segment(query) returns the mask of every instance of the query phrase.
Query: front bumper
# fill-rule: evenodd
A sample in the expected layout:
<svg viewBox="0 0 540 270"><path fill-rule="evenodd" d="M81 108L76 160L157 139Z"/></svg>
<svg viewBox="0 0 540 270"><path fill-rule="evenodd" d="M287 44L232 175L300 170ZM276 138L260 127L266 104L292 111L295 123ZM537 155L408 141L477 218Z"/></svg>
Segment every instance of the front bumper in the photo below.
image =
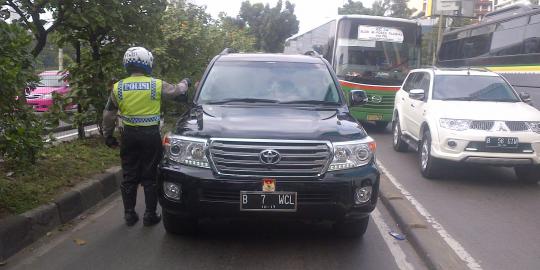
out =
<svg viewBox="0 0 540 270"><path fill-rule="evenodd" d="M180 166L176 167L161 165L159 171L158 183L159 197L163 211L180 216L201 218L208 217L263 217L335 220L364 218L374 209L377 201L380 174L374 163L363 167L335 172L327 172L321 179L306 179L298 180L276 179L276 191L288 191L297 192L297 212L262 212L240 211L240 191L262 191L262 179L244 179L224 178L216 175L209 169L204 169L186 166ZM369 181L373 188L371 199L366 203L358 205L354 203L354 191L356 187L360 187L365 181ZM163 185L164 181L180 184L182 191L182 197L180 201L172 200L164 196Z"/></svg>
<svg viewBox="0 0 540 270"><path fill-rule="evenodd" d="M503 166L509 166L533 164L540 164L540 134L532 132L499 132L472 130L462 131L454 131L441 128L438 128L437 142L434 141L432 145L432 155L441 159L471 163L476 163ZM487 137L517 137L520 145L515 149L488 149L485 145L485 141ZM450 147L448 142L453 140L457 145L454 147Z"/></svg>
<svg viewBox="0 0 540 270"><path fill-rule="evenodd" d="M33 107L34 110L40 112L44 112L48 111L50 106L52 106L53 102L53 100L51 99L33 99L31 100L27 100L27 104Z"/></svg>

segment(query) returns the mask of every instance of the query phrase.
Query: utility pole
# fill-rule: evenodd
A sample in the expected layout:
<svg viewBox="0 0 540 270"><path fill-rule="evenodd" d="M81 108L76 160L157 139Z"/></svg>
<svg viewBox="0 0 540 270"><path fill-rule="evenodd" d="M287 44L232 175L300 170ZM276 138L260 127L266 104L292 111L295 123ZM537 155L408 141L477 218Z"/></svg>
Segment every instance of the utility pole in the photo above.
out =
<svg viewBox="0 0 540 270"><path fill-rule="evenodd" d="M434 67L436 64L437 56L437 52L438 52L442 43L442 37L443 27L443 23L446 27L446 18L443 14L443 12L442 11L439 17L439 25L437 38L437 42L435 47L433 51L432 64Z"/></svg>
<svg viewBox="0 0 540 270"><path fill-rule="evenodd" d="M59 71L62 71L63 69L63 48L59 48L58 51L58 59Z"/></svg>

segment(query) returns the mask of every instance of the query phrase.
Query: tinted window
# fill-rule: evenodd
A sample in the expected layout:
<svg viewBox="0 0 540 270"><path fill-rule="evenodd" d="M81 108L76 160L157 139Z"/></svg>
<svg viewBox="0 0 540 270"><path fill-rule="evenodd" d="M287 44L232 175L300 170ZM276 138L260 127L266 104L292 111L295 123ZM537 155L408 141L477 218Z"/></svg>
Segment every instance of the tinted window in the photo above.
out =
<svg viewBox="0 0 540 270"><path fill-rule="evenodd" d="M411 73L407 78L407 79L403 87L403 90L407 92L409 92L412 88L413 90L414 83L416 78L419 73Z"/></svg>
<svg viewBox="0 0 540 270"><path fill-rule="evenodd" d="M268 99L283 102L301 100L312 100L334 102L340 102L338 91L330 72L324 64L277 62L231 62L215 62L203 85L198 99L199 103L217 102L232 99Z"/></svg>
<svg viewBox="0 0 540 270"><path fill-rule="evenodd" d="M496 56L511 55L522 54L522 44L525 28L526 27L520 27L512 29L494 32L492 41L491 46L490 54Z"/></svg>
<svg viewBox="0 0 540 270"><path fill-rule="evenodd" d="M439 52L439 56L440 60L446 60L461 59L462 57L461 51L460 48L460 40L451 40L453 41L446 42L441 45L441 48Z"/></svg>
<svg viewBox="0 0 540 270"><path fill-rule="evenodd" d="M534 53L540 53L540 23L529 25L526 28L524 41L523 44L523 51L525 54Z"/></svg>
<svg viewBox="0 0 540 270"><path fill-rule="evenodd" d="M472 30L471 35L472 36L474 36L488 34L494 31L496 26L495 24L491 24L493 25L489 25L477 28Z"/></svg>
<svg viewBox="0 0 540 270"><path fill-rule="evenodd" d="M463 43L463 53L465 58L477 57L478 56L487 55L490 50L491 38L491 34L486 34L484 35L474 36L465 39Z"/></svg>
<svg viewBox="0 0 540 270"><path fill-rule="evenodd" d="M512 90L508 83L498 76L484 76L462 75L438 75L435 79L433 90L433 99L442 100L463 100L486 101L498 101L517 102L519 100Z"/></svg>
<svg viewBox="0 0 540 270"><path fill-rule="evenodd" d="M527 17L522 17L514 19L508 21L502 22L497 25L497 30L511 29L517 27L523 26L527 24L529 18Z"/></svg>
<svg viewBox="0 0 540 270"><path fill-rule="evenodd" d="M427 93L429 91L430 81L430 75L427 73L422 73L422 76L418 79L417 84L415 88L424 90Z"/></svg>

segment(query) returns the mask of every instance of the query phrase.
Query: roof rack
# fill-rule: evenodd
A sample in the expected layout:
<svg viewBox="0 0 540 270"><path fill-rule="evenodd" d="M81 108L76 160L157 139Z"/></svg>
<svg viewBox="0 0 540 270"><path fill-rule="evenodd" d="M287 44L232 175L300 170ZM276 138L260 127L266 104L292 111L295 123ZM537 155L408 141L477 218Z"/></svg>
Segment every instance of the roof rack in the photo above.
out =
<svg viewBox="0 0 540 270"><path fill-rule="evenodd" d="M222 55L226 55L230 53L237 53L237 50L236 50L232 48L226 48L219 54Z"/></svg>

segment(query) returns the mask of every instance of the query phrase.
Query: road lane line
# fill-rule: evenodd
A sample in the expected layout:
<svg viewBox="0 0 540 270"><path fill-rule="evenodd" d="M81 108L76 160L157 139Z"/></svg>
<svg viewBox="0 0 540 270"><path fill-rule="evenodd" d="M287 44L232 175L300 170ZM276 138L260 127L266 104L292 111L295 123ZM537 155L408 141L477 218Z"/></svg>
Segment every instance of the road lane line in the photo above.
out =
<svg viewBox="0 0 540 270"><path fill-rule="evenodd" d="M414 205L416 209L437 232L445 241L456 254L459 258L463 260L471 270L481 270L482 268L478 262L471 256L457 240L453 238L435 218L429 213L425 207L412 196L399 182L380 161L377 161L377 164L383 172L397 189L399 189L403 196L408 200Z"/></svg>
<svg viewBox="0 0 540 270"><path fill-rule="evenodd" d="M389 226L385 223L378 208L374 208L376 209L370 214L388 248L392 254L397 265L400 270L413 270L414 268L407 260L406 256L404 252L399 245L397 241L392 238L388 233L390 230Z"/></svg>

